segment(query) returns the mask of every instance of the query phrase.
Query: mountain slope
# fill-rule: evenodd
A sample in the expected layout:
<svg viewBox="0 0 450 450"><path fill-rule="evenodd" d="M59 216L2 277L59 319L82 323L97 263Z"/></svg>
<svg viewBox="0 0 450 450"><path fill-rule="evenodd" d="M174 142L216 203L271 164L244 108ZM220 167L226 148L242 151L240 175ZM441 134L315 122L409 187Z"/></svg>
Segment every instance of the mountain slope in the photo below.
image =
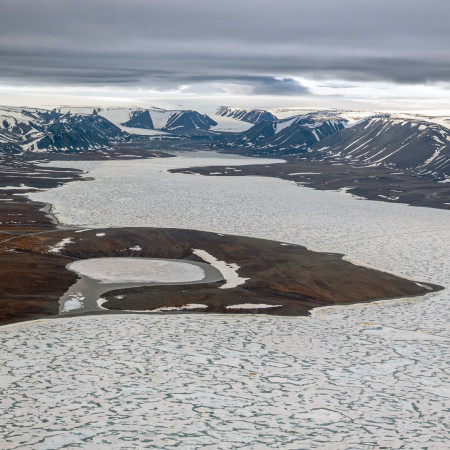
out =
<svg viewBox="0 0 450 450"><path fill-rule="evenodd" d="M164 127L162 127L162 130L167 131L178 131L205 130L209 130L209 128L218 124L208 116L192 110L181 111L173 112L169 117Z"/></svg>
<svg viewBox="0 0 450 450"><path fill-rule="evenodd" d="M300 116L278 121L266 121L258 123L245 132L237 134L223 144L228 148L232 148L249 149L246 153L255 154L273 154L284 155L301 153L307 151L308 147L323 139L344 129L348 121L341 119L329 119L328 117L307 115L308 116Z"/></svg>
<svg viewBox="0 0 450 450"><path fill-rule="evenodd" d="M56 110L51 111L31 108L0 108L0 152L17 153L24 151L83 151L91 149L98 149L108 147L111 141L118 140L124 137L124 133L116 126L104 118L96 114L78 114L62 113Z"/></svg>
<svg viewBox="0 0 450 450"><path fill-rule="evenodd" d="M317 159L327 160L331 159L335 160L340 159L367 165L374 165L391 167L397 169L407 169L421 175L430 175L437 179L450 178L450 131L446 128L437 124L416 119L404 119L384 115L371 118L331 136L312 146L310 150L312 156Z"/></svg>
<svg viewBox="0 0 450 450"><path fill-rule="evenodd" d="M137 139L155 134L164 135L168 132L173 134L192 133L198 130L207 130L218 124L207 116L191 110L166 110L158 108L143 109L133 108L110 108L62 107L51 110L32 108L0 107L0 153L20 153L26 151L50 151L54 152L63 151L67 152L93 150L111 147L111 143L119 141Z"/></svg>
<svg viewBox="0 0 450 450"><path fill-rule="evenodd" d="M120 138L123 134L119 128L104 118L96 115L68 115L56 119L50 123L43 126L42 130L45 136L37 142L37 149L56 150L66 150L70 151L85 150L108 147L111 141Z"/></svg>
<svg viewBox="0 0 450 450"><path fill-rule="evenodd" d="M151 116L148 110L135 110L130 112L130 117L128 121L122 123L121 125L132 128L136 128L149 129L154 130L154 125Z"/></svg>
<svg viewBox="0 0 450 450"><path fill-rule="evenodd" d="M224 117L227 117L255 124L265 121L278 121L277 117L265 110L259 109L233 108L224 106L220 106L216 111L216 115Z"/></svg>
<svg viewBox="0 0 450 450"><path fill-rule="evenodd" d="M116 125L116 126L136 129L155 130L161 130L165 132L173 132L178 133L199 130L208 130L213 126L218 124L208 116L193 110L167 110L160 108L153 107L144 109L140 108L99 108L96 110L100 116L104 117ZM94 109L90 109L92 114ZM75 110L71 107L71 111Z"/></svg>

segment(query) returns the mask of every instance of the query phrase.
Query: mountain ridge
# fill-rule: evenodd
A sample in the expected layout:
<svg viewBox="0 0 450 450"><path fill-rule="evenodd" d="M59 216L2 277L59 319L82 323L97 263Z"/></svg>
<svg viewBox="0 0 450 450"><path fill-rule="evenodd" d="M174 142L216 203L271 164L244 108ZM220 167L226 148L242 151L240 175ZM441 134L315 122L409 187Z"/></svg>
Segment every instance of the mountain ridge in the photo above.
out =
<svg viewBox="0 0 450 450"><path fill-rule="evenodd" d="M229 151L246 155L267 155L283 157L293 155L334 163L344 161L353 164L389 167L398 170L407 170L419 175L430 176L437 181L450 182L450 129L446 126L445 117L438 121L428 116L361 111L321 110L273 120L274 115L263 115L264 110L222 107L222 113L237 112L234 118L227 116L227 120L236 121L255 120L255 124L243 131L226 132L213 129L217 123L207 115L193 110L167 110L159 108L137 108L61 107L50 110L39 108L0 107L0 152L8 154L19 154L25 152L72 152L111 150L116 143L151 143L153 139L179 139L190 142L201 141L214 150Z"/></svg>

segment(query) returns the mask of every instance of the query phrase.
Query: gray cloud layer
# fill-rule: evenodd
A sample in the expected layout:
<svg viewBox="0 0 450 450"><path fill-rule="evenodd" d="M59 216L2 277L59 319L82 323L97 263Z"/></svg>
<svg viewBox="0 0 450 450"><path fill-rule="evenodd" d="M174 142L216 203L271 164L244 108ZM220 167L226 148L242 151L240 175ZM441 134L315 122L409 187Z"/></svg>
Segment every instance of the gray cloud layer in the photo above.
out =
<svg viewBox="0 0 450 450"><path fill-rule="evenodd" d="M77 0L2 0L0 6L0 81L24 84L79 85L121 85L170 89L183 85L200 85L204 83L232 83L249 86L251 94L302 95L308 91L291 77L302 76L324 79L369 80L386 80L401 83L450 82L450 28L448 24L450 5L449 0L241 0Z"/></svg>

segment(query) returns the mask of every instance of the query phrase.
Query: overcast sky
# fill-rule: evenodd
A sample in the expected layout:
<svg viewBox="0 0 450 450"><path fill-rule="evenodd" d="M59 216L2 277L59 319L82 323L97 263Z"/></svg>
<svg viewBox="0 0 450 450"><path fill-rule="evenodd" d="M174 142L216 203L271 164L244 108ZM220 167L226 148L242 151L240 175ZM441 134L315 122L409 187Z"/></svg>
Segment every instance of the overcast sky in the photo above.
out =
<svg viewBox="0 0 450 450"><path fill-rule="evenodd" d="M249 104L346 106L350 104L375 105L385 108L425 109L450 108L450 0L111 0L0 0L0 94L4 99L0 103L53 101L86 103L90 97L106 101L139 101L168 99L182 104L196 101L231 104L235 102Z"/></svg>

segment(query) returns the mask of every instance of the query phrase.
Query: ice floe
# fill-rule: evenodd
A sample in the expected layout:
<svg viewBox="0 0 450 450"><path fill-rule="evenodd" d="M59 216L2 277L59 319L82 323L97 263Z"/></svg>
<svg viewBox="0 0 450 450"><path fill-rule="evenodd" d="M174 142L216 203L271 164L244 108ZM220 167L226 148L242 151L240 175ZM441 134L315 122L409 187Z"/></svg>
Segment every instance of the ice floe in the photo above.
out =
<svg viewBox="0 0 450 450"><path fill-rule="evenodd" d="M65 302L64 307L64 312L69 312L74 310L81 309L83 305L83 301L85 298L82 294L81 292L76 292L71 295L69 299Z"/></svg>
<svg viewBox="0 0 450 450"><path fill-rule="evenodd" d="M0 407L2 448L59 448L68 438L72 446L131 448L179 446L225 448L446 448L449 434L446 419L449 396L445 349L449 342L448 326L432 332L416 328L418 324L434 327L432 313L423 315L420 303L401 304L363 307L354 306L315 318L291 318L267 316L192 315L98 316L32 322L1 328L0 341L2 348L0 371L2 401ZM395 330L384 325L392 322L392 314L400 314L408 330Z"/></svg>

